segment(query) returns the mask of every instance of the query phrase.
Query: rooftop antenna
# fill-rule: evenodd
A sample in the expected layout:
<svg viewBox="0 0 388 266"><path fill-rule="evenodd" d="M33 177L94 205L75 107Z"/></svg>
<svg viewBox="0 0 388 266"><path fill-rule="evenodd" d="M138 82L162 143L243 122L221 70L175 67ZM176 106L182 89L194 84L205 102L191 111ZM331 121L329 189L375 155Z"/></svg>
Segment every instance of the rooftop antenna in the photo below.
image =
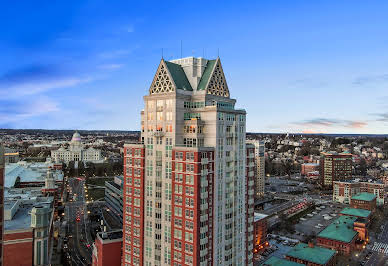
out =
<svg viewBox="0 0 388 266"><path fill-rule="evenodd" d="M219 58L219 48L217 48L217 58Z"/></svg>
<svg viewBox="0 0 388 266"><path fill-rule="evenodd" d="M181 58L183 58L183 42L181 39Z"/></svg>
<svg viewBox="0 0 388 266"><path fill-rule="evenodd" d="M163 52L164 52L162 47L162 60L163 58Z"/></svg>
<svg viewBox="0 0 388 266"><path fill-rule="evenodd" d="M205 48L203 48L203 58L205 58Z"/></svg>

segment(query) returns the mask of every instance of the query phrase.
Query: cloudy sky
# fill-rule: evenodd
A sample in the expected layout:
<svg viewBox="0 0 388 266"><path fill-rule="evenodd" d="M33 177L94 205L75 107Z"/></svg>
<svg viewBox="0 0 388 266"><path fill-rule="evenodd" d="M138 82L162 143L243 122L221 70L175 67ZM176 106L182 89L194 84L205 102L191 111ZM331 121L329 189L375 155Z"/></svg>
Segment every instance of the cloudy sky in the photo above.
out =
<svg viewBox="0 0 388 266"><path fill-rule="evenodd" d="M183 56L203 56L215 59L218 49L232 97L237 99L237 107L244 107L248 111L247 130L257 132L374 133L388 134L388 1L226 1L222 4L218 1L135 1L68 1L9 1L0 7L0 128L93 129L139 130L139 113L143 106L142 96L146 95L162 54L162 47L167 60L180 57L180 43L183 42Z"/></svg>

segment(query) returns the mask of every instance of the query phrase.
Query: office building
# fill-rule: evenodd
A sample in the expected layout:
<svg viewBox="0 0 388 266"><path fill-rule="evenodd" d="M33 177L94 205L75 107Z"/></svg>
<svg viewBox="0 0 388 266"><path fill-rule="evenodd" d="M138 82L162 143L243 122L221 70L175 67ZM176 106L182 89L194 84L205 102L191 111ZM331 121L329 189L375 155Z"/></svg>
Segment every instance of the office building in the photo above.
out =
<svg viewBox="0 0 388 266"><path fill-rule="evenodd" d="M124 145L124 156L123 265L252 265L253 253L253 214L254 180L250 180L254 175L252 162L246 167L247 154L245 139L245 110L235 108L236 100L231 98L219 57L215 60L189 57L171 61L161 60L149 90L149 95L144 97L145 108L141 113L141 142ZM247 235L251 234L252 242ZM248 178L247 173L252 173Z"/></svg>
<svg viewBox="0 0 388 266"><path fill-rule="evenodd" d="M350 206L353 208L362 209L366 210L373 211L376 209L376 195L372 194L373 193L362 192L351 197Z"/></svg>
<svg viewBox="0 0 388 266"><path fill-rule="evenodd" d="M333 152L322 152L321 154L320 167L320 171L321 185L326 188L332 188L333 184L333 181L342 181L351 179L352 175L352 154L345 152L341 153Z"/></svg>

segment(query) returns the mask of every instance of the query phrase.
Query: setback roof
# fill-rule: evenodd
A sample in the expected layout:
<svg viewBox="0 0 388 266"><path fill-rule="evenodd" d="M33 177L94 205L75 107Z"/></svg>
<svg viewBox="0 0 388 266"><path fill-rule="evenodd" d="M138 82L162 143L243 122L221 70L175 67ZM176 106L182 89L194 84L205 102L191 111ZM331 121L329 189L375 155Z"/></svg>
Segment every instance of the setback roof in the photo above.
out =
<svg viewBox="0 0 388 266"><path fill-rule="evenodd" d="M362 209L352 208L347 208L349 207L345 208L340 212L342 214L355 216L365 218L369 217L371 213L371 211Z"/></svg>
<svg viewBox="0 0 388 266"><path fill-rule="evenodd" d="M300 259L306 261L322 265L326 264L335 254L335 251L330 249L316 246L310 248L307 244L303 243L299 243L286 254L286 256L288 256Z"/></svg>
<svg viewBox="0 0 388 266"><path fill-rule="evenodd" d="M182 89L187 91L191 91L193 90L190 84L182 67L178 64L173 63L171 62L165 61L167 67L173 79L175 84L178 89Z"/></svg>
<svg viewBox="0 0 388 266"><path fill-rule="evenodd" d="M352 242L353 238L359 233L353 229L353 224L355 223L353 222L357 220L357 217L351 216L340 216L328 226L318 234L318 237L320 237L339 241L347 243Z"/></svg>
<svg viewBox="0 0 388 266"><path fill-rule="evenodd" d="M284 259L279 258L274 256L272 256L261 264L262 265L280 266L300 266L305 264L302 264L294 262Z"/></svg>
<svg viewBox="0 0 388 266"><path fill-rule="evenodd" d="M217 60L208 60L206 67L203 73L199 84L197 90L206 90L206 86L211 76L211 74L214 68L216 61Z"/></svg>
<svg viewBox="0 0 388 266"><path fill-rule="evenodd" d="M4 221L4 230L6 231L10 230L29 229L31 225L31 217L29 213L30 213L33 207L32 203L27 205L21 206L19 208L13 217L12 220L8 220Z"/></svg>
<svg viewBox="0 0 388 266"><path fill-rule="evenodd" d="M350 198L356 200L371 201L373 200L377 197L372 193L363 192L358 194L357 194L351 197L353 198Z"/></svg>

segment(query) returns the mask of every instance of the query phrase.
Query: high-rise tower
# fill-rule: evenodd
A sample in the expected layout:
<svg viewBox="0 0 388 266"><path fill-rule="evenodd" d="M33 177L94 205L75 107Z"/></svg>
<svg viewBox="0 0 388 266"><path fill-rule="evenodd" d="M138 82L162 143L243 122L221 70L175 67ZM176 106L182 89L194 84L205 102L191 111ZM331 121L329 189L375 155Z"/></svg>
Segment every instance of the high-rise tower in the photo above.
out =
<svg viewBox="0 0 388 266"><path fill-rule="evenodd" d="M3 247L4 227L4 184L5 168L4 149L0 144L0 266L3 265Z"/></svg>
<svg viewBox="0 0 388 266"><path fill-rule="evenodd" d="M190 57L169 61L161 60L149 90L149 95L144 97L145 108L141 113L141 143L125 144L124 155L123 260L123 265L252 265L253 238L249 237L253 230L253 177L249 183L247 176L255 172L246 165L247 155L245 140L245 120L246 114L245 110L235 109L235 100L230 98L229 91L221 64L220 59L211 60Z"/></svg>

